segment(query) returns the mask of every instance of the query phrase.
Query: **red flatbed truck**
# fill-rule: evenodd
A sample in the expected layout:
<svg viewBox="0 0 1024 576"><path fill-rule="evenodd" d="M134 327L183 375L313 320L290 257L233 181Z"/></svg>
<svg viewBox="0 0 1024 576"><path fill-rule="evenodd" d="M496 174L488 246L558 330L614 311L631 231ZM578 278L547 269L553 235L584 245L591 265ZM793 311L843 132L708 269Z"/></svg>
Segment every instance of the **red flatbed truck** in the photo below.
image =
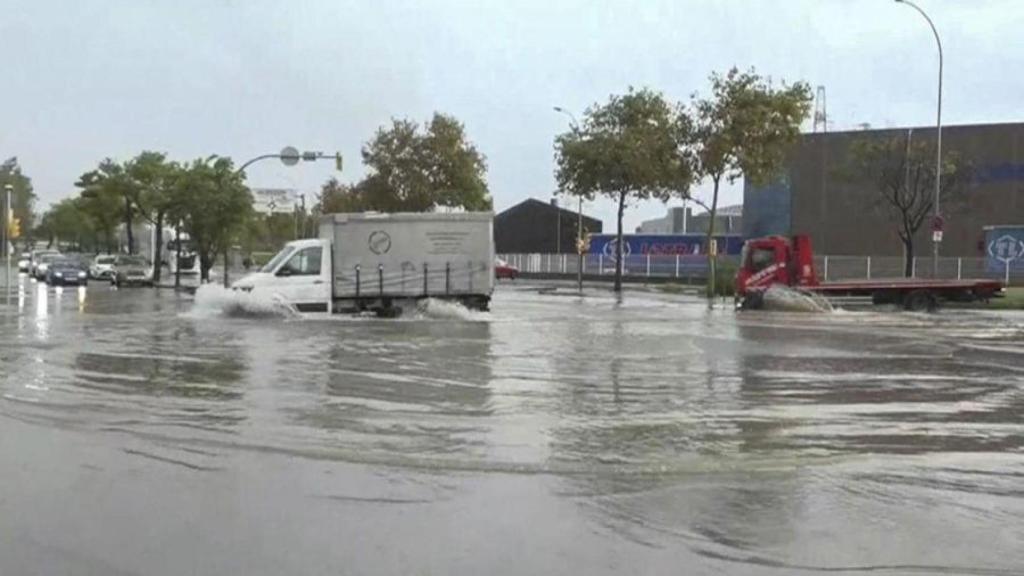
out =
<svg viewBox="0 0 1024 576"><path fill-rule="evenodd" d="M859 280L836 282L820 282L815 272L810 237L805 235L796 235L791 238L782 236L771 236L749 240L744 245L736 278L736 300L745 308L759 308L763 303L764 290L778 284L830 298L869 297L874 304L897 304L908 310L935 310L942 301L968 302L1003 296L1004 285L999 280L985 279L952 280L903 278Z"/></svg>

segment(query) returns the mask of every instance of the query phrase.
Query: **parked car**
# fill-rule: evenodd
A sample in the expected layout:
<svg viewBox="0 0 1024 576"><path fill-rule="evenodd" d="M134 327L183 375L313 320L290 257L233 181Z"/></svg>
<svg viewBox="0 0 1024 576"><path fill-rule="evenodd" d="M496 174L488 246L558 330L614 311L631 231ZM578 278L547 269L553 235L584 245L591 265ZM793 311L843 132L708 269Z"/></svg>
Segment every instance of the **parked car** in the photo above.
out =
<svg viewBox="0 0 1024 576"><path fill-rule="evenodd" d="M49 262L46 271L45 279L47 284L53 286L74 284L75 285L83 285L87 284L87 267L81 258L70 256L61 256Z"/></svg>
<svg viewBox="0 0 1024 576"><path fill-rule="evenodd" d="M519 274L519 269L500 258L495 259L495 275L496 279L509 279L513 280L517 278Z"/></svg>
<svg viewBox="0 0 1024 576"><path fill-rule="evenodd" d="M111 278L113 273L114 263L116 259L115 255L106 254L96 255L89 268L89 276L94 279L106 280Z"/></svg>
<svg viewBox="0 0 1024 576"><path fill-rule="evenodd" d="M113 286L145 285L149 286L153 286L153 278L152 267L149 261L143 257L131 255L117 255L114 261L110 278Z"/></svg>
<svg viewBox="0 0 1024 576"><path fill-rule="evenodd" d="M28 273L31 265L31 253L27 252L23 252L20 256L18 263L18 271Z"/></svg>
<svg viewBox="0 0 1024 576"><path fill-rule="evenodd" d="M52 262L62 256L61 253L55 250L45 250L41 251L37 251L33 253L29 272L32 277L40 281L45 280L48 266Z"/></svg>

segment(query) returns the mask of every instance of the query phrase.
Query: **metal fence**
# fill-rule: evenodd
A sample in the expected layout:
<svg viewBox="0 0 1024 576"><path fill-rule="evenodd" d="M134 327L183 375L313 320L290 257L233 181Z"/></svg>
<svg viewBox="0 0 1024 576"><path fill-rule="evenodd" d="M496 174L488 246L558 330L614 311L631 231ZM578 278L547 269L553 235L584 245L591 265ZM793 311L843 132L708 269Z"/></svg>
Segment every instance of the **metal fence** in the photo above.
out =
<svg viewBox="0 0 1024 576"><path fill-rule="evenodd" d="M819 278L828 281L881 278L896 278L904 276L904 262L902 257L830 256L815 256L815 265ZM966 278L995 278L1011 283L1024 283L1024 269L1007 267L1002 272L996 272L989 269L985 258L939 258L937 273L933 270L932 257L918 257L913 260L912 277L919 278L961 279ZM629 255L624 257L624 274L631 277L672 278L704 278L707 274L707 261L704 255ZM580 268L580 258L574 254L507 254L498 256L524 273L532 274L575 275ZM588 276L615 274L615 259L599 254L586 254L582 260L583 273ZM738 267L739 256L719 256L720 266Z"/></svg>

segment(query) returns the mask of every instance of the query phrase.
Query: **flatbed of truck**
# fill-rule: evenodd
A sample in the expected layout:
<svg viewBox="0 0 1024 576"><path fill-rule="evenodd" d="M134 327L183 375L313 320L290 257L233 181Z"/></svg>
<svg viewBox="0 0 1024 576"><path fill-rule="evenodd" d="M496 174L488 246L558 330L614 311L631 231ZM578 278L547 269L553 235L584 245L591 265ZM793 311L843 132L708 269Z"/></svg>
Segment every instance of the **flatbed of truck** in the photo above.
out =
<svg viewBox="0 0 1024 576"><path fill-rule="evenodd" d="M976 290L996 292L1002 290L1002 284L998 280L978 279L966 279L958 280L899 278L872 280L868 279L828 282L813 286L804 287L804 289L825 294L830 293L869 293L882 290L887 291L904 291L927 290L934 291L957 290Z"/></svg>

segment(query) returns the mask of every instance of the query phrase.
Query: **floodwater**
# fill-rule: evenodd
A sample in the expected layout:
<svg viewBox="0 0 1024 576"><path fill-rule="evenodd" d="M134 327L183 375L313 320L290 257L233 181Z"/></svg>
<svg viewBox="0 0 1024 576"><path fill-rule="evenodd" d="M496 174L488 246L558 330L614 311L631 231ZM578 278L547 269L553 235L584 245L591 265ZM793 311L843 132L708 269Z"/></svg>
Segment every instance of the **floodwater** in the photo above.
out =
<svg viewBox="0 0 1024 576"><path fill-rule="evenodd" d="M523 283L502 285L489 314L472 313L436 302L399 320L291 315L207 289L195 297L152 289L48 288L28 282L0 314L0 574L148 575L215 574L1019 574L1024 572L1024 315L962 311L926 315L871 311L819 314L710 312L696 299L645 292L629 292L620 303L596 289L584 298Z"/></svg>

